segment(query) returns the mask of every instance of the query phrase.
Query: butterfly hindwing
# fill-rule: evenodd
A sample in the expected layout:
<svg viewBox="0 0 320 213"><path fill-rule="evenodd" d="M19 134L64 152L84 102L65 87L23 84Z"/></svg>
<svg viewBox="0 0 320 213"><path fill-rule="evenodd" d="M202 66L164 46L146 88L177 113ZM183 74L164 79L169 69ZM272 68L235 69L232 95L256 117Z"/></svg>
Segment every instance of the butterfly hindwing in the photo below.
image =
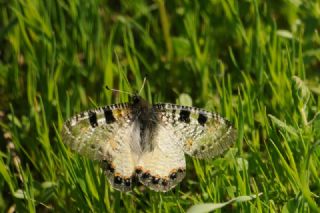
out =
<svg viewBox="0 0 320 213"><path fill-rule="evenodd" d="M168 129L164 126L158 123L152 133L150 139L149 143L151 143L151 150L145 150L142 154L136 168L136 172L140 182L152 189L156 191L167 191L174 187L184 178L185 174L185 170L186 166L184 153L181 146L177 142L178 139L172 130Z"/></svg>
<svg viewBox="0 0 320 213"><path fill-rule="evenodd" d="M163 124L171 127L178 139L177 142L180 143L184 152L189 155L200 158L212 158L223 153L225 151L234 143L236 136L236 131L228 121L217 114L198 108L165 103L163 104L155 104L153 107L158 116Z"/></svg>
<svg viewBox="0 0 320 213"><path fill-rule="evenodd" d="M139 127L134 124L134 113L132 112L129 104L117 104L99 108L78 114L67 121L63 127L62 134L63 141L75 151L91 159L100 161L102 166L109 181L113 186L115 188L122 191L127 191L131 190L132 178L137 160L137 153L133 152L137 150L135 145L139 143Z"/></svg>

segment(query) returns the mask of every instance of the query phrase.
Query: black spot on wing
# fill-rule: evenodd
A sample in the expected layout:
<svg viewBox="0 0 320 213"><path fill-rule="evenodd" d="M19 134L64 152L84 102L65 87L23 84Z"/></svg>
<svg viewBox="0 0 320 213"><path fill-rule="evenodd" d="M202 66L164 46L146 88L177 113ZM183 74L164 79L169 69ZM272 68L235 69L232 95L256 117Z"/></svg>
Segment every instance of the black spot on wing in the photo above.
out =
<svg viewBox="0 0 320 213"><path fill-rule="evenodd" d="M115 176L114 179L114 183L117 184L121 184L123 180L120 176Z"/></svg>
<svg viewBox="0 0 320 213"><path fill-rule="evenodd" d="M131 185L131 178L126 178L125 180L124 178L124 183L126 187L130 187Z"/></svg>
<svg viewBox="0 0 320 213"><path fill-rule="evenodd" d="M142 168L136 168L135 170L136 174L141 174L142 172Z"/></svg>
<svg viewBox="0 0 320 213"><path fill-rule="evenodd" d="M207 121L208 119L206 115L202 113L199 113L198 120L199 124L203 126Z"/></svg>
<svg viewBox="0 0 320 213"><path fill-rule="evenodd" d="M154 184L158 184L160 182L160 178L158 177L153 176L152 179L152 183Z"/></svg>
<svg viewBox="0 0 320 213"><path fill-rule="evenodd" d="M103 160L102 162L101 160L101 165L104 171L111 173L114 173L115 170L113 165L108 161L107 160Z"/></svg>
<svg viewBox="0 0 320 213"><path fill-rule="evenodd" d="M147 179L151 176L149 172L146 172L142 174L142 178L145 179Z"/></svg>
<svg viewBox="0 0 320 213"><path fill-rule="evenodd" d="M190 121L190 111L186 110L181 110L180 113L179 121L187 123L191 122Z"/></svg>
<svg viewBox="0 0 320 213"><path fill-rule="evenodd" d="M176 111L177 110L173 109L171 115L172 113L172 121L173 121L172 125L175 126L176 126Z"/></svg>
<svg viewBox="0 0 320 213"><path fill-rule="evenodd" d="M105 119L107 124L108 124L112 123L116 121L114 116L113 115L112 110L105 108L103 108Z"/></svg>
<svg viewBox="0 0 320 213"><path fill-rule="evenodd" d="M162 184L164 187L168 186L168 180L164 179L162 180Z"/></svg>
<svg viewBox="0 0 320 213"><path fill-rule="evenodd" d="M172 179L173 180L177 178L177 173L176 172L172 172L169 176L171 180Z"/></svg>
<svg viewBox="0 0 320 213"><path fill-rule="evenodd" d="M96 112L92 111L89 111L88 113L90 125L94 128L98 126L97 119L97 117Z"/></svg>

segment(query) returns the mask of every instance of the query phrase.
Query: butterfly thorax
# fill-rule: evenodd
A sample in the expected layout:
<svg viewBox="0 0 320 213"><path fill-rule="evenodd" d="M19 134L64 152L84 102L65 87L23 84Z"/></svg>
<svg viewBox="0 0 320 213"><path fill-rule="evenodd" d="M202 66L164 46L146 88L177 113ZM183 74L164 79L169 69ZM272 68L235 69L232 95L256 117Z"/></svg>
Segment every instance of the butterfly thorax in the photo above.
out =
<svg viewBox="0 0 320 213"><path fill-rule="evenodd" d="M155 113L154 113L151 105L145 100L139 96L135 94L132 98L132 105L134 110L137 117L136 119L140 126L140 146L142 149L142 151L149 151L153 149L153 145L149 143L148 142L148 141L152 141L152 136L151 132L155 132L154 131L157 125L157 121Z"/></svg>

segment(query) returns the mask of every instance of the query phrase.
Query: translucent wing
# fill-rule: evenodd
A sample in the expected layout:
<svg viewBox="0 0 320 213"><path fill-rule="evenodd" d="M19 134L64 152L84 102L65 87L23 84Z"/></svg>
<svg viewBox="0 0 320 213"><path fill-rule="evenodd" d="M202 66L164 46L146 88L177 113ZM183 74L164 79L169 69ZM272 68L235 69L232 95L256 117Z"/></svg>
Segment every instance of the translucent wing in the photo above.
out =
<svg viewBox="0 0 320 213"><path fill-rule="evenodd" d="M140 182L152 189L156 191L167 191L174 187L184 178L185 174L185 157L182 148L177 140L179 140L171 129L164 126L157 122L155 127L152 131L150 138L149 137L150 141L145 142L151 144L150 149L144 150L136 168L136 172Z"/></svg>
<svg viewBox="0 0 320 213"><path fill-rule="evenodd" d="M153 108L159 120L166 126L170 126L175 135L178 139L175 142L181 143L182 148L185 153L200 158L212 158L223 153L225 151L235 142L237 135L236 131L228 121L217 114L193 107L182 106L165 103L163 104L155 104Z"/></svg>
<svg viewBox="0 0 320 213"><path fill-rule="evenodd" d="M62 139L71 149L93 160L99 160L111 185L115 188L122 191L127 191L131 189L132 182L132 178L134 174L134 169L138 159L137 154L139 151L139 123L135 121L135 116L129 104L116 104L114 105L99 108L78 114L65 122L62 132Z"/></svg>

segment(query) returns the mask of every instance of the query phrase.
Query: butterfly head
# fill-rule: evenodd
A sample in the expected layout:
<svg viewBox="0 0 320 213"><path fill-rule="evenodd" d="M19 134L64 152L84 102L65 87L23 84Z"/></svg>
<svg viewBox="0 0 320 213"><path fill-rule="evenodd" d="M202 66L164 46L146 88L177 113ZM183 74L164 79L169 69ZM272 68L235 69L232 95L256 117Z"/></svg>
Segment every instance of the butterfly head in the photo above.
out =
<svg viewBox="0 0 320 213"><path fill-rule="evenodd" d="M148 114L150 111L150 104L139 95L137 94L133 94L135 95L130 96L130 101L134 109L135 109L141 112L141 114L147 117L146 114Z"/></svg>
<svg viewBox="0 0 320 213"><path fill-rule="evenodd" d="M132 94L134 95L130 96L130 100L132 104L137 105L140 103L142 98L140 98L142 97L137 94Z"/></svg>
<svg viewBox="0 0 320 213"><path fill-rule="evenodd" d="M131 96L130 95L130 100L133 105L136 106L140 106L144 105L144 102L146 102L141 96L136 93L134 94Z"/></svg>

